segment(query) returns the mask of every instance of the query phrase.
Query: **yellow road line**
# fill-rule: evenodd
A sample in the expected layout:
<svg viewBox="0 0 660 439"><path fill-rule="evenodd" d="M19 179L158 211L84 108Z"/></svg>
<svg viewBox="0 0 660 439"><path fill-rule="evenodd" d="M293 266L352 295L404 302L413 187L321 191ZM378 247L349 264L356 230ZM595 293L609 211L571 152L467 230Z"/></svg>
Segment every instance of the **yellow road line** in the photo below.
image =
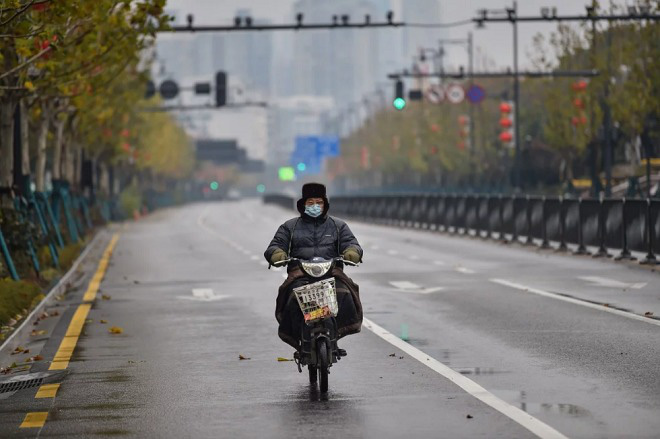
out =
<svg viewBox="0 0 660 439"><path fill-rule="evenodd" d="M27 413L20 427L21 428L39 428L43 427L46 421L49 412L31 412Z"/></svg>
<svg viewBox="0 0 660 439"><path fill-rule="evenodd" d="M61 383L56 383L54 384L45 384L40 387L36 394L35 398L53 398L55 397Z"/></svg>
<svg viewBox="0 0 660 439"><path fill-rule="evenodd" d="M63 370L67 368L71 357L75 348L91 306L90 302L78 306L77 310L75 312L64 337L59 347L49 368L49 370Z"/></svg>
<svg viewBox="0 0 660 439"><path fill-rule="evenodd" d="M59 347L48 370L63 370L67 368L78 341L80 335L92 303L84 303L79 305L73 316L66 333ZM83 301L88 302L92 302L96 297L101 282L107 269L112 252L119 238L119 234L114 234L103 255L83 297Z"/></svg>
<svg viewBox="0 0 660 439"><path fill-rule="evenodd" d="M90 302L94 300L106 271L113 251L119 238L119 234L114 234L110 242L105 250L99 263L96 271L90 282L86 291L83 297L83 301Z"/></svg>

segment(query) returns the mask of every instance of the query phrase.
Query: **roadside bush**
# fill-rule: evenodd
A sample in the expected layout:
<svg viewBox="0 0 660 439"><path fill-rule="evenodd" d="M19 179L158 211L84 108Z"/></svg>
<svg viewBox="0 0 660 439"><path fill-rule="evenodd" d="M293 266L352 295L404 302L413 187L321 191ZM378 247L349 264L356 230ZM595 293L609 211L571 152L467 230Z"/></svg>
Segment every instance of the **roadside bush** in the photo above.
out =
<svg viewBox="0 0 660 439"><path fill-rule="evenodd" d="M6 278L0 280L0 326L5 326L12 320L19 320L15 317L22 317L43 298L40 287L33 283L25 281L15 281Z"/></svg>
<svg viewBox="0 0 660 439"><path fill-rule="evenodd" d="M78 243L72 244L66 246L60 250L59 254L60 270L64 271L68 270L81 252L84 245L80 240Z"/></svg>
<svg viewBox="0 0 660 439"><path fill-rule="evenodd" d="M119 201L120 207L126 217L131 217L134 211L141 211L142 199L141 194L135 182L125 188L121 193L119 197Z"/></svg>

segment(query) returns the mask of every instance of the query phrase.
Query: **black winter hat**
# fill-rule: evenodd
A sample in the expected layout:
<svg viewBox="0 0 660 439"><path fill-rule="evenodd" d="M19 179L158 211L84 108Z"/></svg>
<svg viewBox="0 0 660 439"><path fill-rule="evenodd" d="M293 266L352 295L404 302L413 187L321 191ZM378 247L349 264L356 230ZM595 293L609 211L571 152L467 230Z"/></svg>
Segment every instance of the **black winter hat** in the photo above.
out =
<svg viewBox="0 0 660 439"><path fill-rule="evenodd" d="M306 200L309 198L326 198L326 189L325 185L318 183L307 183L302 186L302 199Z"/></svg>
<svg viewBox="0 0 660 439"><path fill-rule="evenodd" d="M322 215L325 216L329 208L329 202L326 193L326 186L320 183L307 183L302 186L302 197L297 202L297 210L302 214L305 209L305 203L308 198L322 198L324 201L324 211Z"/></svg>

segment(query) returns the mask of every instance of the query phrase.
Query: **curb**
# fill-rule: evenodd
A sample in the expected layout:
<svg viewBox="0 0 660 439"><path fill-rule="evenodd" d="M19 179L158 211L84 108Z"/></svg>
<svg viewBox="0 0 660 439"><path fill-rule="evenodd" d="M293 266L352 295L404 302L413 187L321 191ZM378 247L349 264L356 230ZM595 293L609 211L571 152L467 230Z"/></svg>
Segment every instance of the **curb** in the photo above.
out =
<svg viewBox="0 0 660 439"><path fill-rule="evenodd" d="M48 303L52 301L53 297L64 291L68 282L83 261L99 239L105 233L105 228L98 231L77 258L69 269L50 290L46 296L30 313L23 321L19 327L15 329L11 335L0 345L0 353L10 346L12 341L25 331L26 326L32 321L35 316L42 312Z"/></svg>

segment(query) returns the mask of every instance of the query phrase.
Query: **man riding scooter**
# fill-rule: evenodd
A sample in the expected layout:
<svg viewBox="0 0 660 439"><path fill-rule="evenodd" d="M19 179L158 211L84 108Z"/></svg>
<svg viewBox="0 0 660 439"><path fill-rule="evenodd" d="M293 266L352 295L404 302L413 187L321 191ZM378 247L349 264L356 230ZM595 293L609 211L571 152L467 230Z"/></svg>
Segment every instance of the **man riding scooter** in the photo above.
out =
<svg viewBox="0 0 660 439"><path fill-rule="evenodd" d="M264 254L267 261L274 266L288 260L310 260L317 258L332 260L339 257L356 264L362 260L363 251L347 224L343 221L328 215L329 203L324 185L317 183L308 183L302 186L302 198L298 200L297 206L300 216L289 220L280 226ZM293 289L308 283L299 263L288 263L288 277L280 287L276 303L276 318L279 324L278 336L285 342L298 351L301 346L301 330L304 320L298 301L293 293ZM335 277L337 302L339 307L336 318L337 338L360 332L363 315L358 286L343 272L343 263L339 262L334 267L331 274ZM343 356L346 351L339 350Z"/></svg>

